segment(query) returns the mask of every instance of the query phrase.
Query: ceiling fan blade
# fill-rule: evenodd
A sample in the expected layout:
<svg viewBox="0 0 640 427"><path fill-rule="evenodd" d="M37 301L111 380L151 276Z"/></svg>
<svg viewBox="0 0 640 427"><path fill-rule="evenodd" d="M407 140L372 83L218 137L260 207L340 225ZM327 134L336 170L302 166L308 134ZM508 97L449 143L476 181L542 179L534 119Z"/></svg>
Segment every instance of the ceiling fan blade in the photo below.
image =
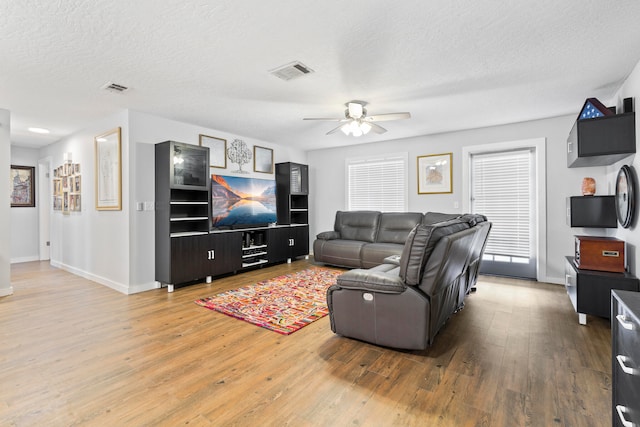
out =
<svg viewBox="0 0 640 427"><path fill-rule="evenodd" d="M401 112L397 113L391 113L375 115L365 117L365 120L370 121L368 122L375 121L389 121L394 120L407 119L411 118L411 114L408 112Z"/></svg>
<svg viewBox="0 0 640 427"><path fill-rule="evenodd" d="M346 125L342 124L341 125L333 129L326 133L326 135L329 135L334 133L341 129L341 128Z"/></svg>
<svg viewBox="0 0 640 427"><path fill-rule="evenodd" d="M303 120L310 120L327 121L331 121L342 122L348 120L344 118L303 118Z"/></svg>
<svg viewBox="0 0 640 427"><path fill-rule="evenodd" d="M371 126L371 130L375 133L380 134L385 133L387 130L384 128L374 123L371 122L367 123Z"/></svg>

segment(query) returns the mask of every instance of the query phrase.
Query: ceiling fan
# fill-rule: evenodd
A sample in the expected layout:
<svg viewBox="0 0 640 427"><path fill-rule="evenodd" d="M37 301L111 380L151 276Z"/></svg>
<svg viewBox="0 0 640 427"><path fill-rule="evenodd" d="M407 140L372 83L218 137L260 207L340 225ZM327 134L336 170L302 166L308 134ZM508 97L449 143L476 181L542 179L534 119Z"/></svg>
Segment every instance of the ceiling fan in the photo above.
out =
<svg viewBox="0 0 640 427"><path fill-rule="evenodd" d="M327 132L327 136L340 130L346 135L352 134L357 137L366 134L370 131L379 134L385 133L387 130L374 122L390 121L393 120L407 119L411 117L410 113L406 112L390 113L374 115L368 116L366 108L364 108L367 103L363 101L351 101L346 103L345 118L305 118L302 120L314 120L342 122L339 126Z"/></svg>

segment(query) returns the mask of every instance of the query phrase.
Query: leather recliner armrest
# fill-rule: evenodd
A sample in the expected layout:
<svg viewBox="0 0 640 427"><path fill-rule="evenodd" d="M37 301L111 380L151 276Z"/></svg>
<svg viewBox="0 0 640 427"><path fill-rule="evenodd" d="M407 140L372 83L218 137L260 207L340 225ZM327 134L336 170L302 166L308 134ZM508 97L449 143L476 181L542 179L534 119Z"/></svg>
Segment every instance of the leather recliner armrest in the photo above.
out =
<svg viewBox="0 0 640 427"><path fill-rule="evenodd" d="M320 233L316 236L318 240L319 239L324 240L329 240L340 239L340 233L336 231L326 231Z"/></svg>
<svg viewBox="0 0 640 427"><path fill-rule="evenodd" d="M346 289L363 290L382 293L402 293L407 287L396 273L389 274L384 272L364 269L354 269L340 275L337 279L337 285L342 288Z"/></svg>
<svg viewBox="0 0 640 427"><path fill-rule="evenodd" d="M398 266L400 265L400 255L392 255L387 257L386 256L383 260L383 263Z"/></svg>

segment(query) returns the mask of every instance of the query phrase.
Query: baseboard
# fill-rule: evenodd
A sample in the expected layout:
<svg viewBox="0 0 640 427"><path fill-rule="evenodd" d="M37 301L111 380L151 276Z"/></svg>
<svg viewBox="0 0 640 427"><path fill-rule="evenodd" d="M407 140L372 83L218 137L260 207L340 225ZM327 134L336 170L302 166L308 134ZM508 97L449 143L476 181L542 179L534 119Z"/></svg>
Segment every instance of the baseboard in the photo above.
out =
<svg viewBox="0 0 640 427"><path fill-rule="evenodd" d="M147 291L157 289L159 288L155 281L154 282L141 284L139 285L135 285L128 288L128 294L133 294Z"/></svg>
<svg viewBox="0 0 640 427"><path fill-rule="evenodd" d="M5 288L0 288L0 297L8 296L13 294L13 287L9 286L11 287Z"/></svg>
<svg viewBox="0 0 640 427"><path fill-rule="evenodd" d="M85 271L62 263L52 260L51 265L79 276L95 282L108 287L117 291L124 294L129 294L129 287L125 285L91 273Z"/></svg>
<svg viewBox="0 0 640 427"><path fill-rule="evenodd" d="M36 261L40 261L39 256L30 256L32 257L28 257L12 258L10 261L11 264L29 262Z"/></svg>
<svg viewBox="0 0 640 427"><path fill-rule="evenodd" d="M548 283L561 285L565 285L565 279L564 277L560 278L551 277L547 277L543 279L545 280L540 280L540 279L537 281Z"/></svg>

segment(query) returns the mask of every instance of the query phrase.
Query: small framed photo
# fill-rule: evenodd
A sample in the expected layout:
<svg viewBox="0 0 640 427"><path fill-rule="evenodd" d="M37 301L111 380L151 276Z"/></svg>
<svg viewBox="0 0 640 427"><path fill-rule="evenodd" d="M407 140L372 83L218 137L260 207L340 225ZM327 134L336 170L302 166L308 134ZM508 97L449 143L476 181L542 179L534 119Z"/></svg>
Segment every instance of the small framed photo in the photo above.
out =
<svg viewBox="0 0 640 427"><path fill-rule="evenodd" d="M418 194L437 194L452 193L452 153L420 156L417 158L418 178Z"/></svg>
<svg viewBox="0 0 640 427"><path fill-rule="evenodd" d="M226 153L227 143L226 139L218 138L200 134L199 137L199 145L204 146L209 148L210 167L217 168L227 168L226 159Z"/></svg>
<svg viewBox="0 0 640 427"><path fill-rule="evenodd" d="M273 173L273 150L268 148L258 146L254 146L254 171L262 173Z"/></svg>
<svg viewBox="0 0 640 427"><path fill-rule="evenodd" d="M35 167L29 166L23 166L11 165L10 168L11 207L35 207L35 185L34 181L35 177Z"/></svg>

